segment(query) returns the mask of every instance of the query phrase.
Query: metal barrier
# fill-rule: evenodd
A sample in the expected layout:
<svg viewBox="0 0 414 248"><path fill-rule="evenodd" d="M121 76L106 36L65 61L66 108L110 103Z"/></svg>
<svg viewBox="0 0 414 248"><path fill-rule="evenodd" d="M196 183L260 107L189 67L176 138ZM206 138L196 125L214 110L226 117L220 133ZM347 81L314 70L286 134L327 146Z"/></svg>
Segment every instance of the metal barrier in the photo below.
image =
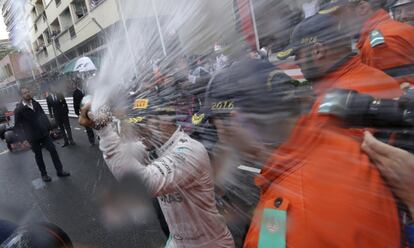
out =
<svg viewBox="0 0 414 248"><path fill-rule="evenodd" d="M67 97L66 99L65 97L69 110L69 117L76 118L78 117L75 113L73 106L73 97ZM39 103L46 114L49 115L49 110L47 104L46 99L42 99L44 100L35 100ZM10 103L6 106L9 111L14 111L14 110L16 106L17 102L13 102L15 103Z"/></svg>

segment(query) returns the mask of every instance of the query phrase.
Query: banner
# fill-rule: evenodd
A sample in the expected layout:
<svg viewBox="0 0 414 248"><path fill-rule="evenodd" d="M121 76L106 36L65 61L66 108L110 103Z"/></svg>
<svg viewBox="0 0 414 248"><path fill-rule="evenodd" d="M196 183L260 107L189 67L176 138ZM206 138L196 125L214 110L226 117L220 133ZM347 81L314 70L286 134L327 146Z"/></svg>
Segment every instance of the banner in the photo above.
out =
<svg viewBox="0 0 414 248"><path fill-rule="evenodd" d="M234 6L236 19L237 27L240 33L243 34L245 40L247 44L249 44L253 50L256 50L256 39L254 29L254 25L252 17L250 2L249 0L234 0L233 3Z"/></svg>

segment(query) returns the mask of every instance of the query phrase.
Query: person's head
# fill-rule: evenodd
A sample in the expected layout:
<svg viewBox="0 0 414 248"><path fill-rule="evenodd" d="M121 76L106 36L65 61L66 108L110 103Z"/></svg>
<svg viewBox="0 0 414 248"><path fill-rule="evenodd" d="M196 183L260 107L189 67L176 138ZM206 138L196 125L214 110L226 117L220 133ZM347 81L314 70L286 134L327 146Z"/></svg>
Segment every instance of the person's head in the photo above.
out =
<svg viewBox="0 0 414 248"><path fill-rule="evenodd" d="M291 78L282 72L276 71L273 65L268 62L261 60L246 59L235 63L229 68L215 76L208 88L206 103L206 108L204 111L216 128L220 144L233 147L242 153L247 158L256 160L262 147L275 147L286 139L289 134L294 122L301 112L300 104L294 93L295 89L294 82Z"/></svg>
<svg viewBox="0 0 414 248"><path fill-rule="evenodd" d="M401 22L414 26L414 1L412 0L400 0L392 7L392 11L394 19Z"/></svg>
<svg viewBox="0 0 414 248"><path fill-rule="evenodd" d="M385 7L388 2L385 0L332 0L321 7L320 14L328 14L335 15L339 20L341 25L349 34L353 36L357 35L360 31L365 22L375 14L379 10Z"/></svg>
<svg viewBox="0 0 414 248"><path fill-rule="evenodd" d="M296 63L300 68L305 78L309 80L314 80L323 77L333 69L334 65L352 53L351 40L342 30L337 20L334 16L327 14L317 14L301 22L294 30L291 37L291 44L283 51L278 53L278 57L282 59L294 55Z"/></svg>
<svg viewBox="0 0 414 248"><path fill-rule="evenodd" d="M28 101L32 100L32 96L30 91L29 89L25 87L21 87L20 89L20 93L22 98L24 101Z"/></svg>
<svg viewBox="0 0 414 248"><path fill-rule="evenodd" d="M300 10L296 10L292 8L284 1L269 0L271 1L262 1L255 3L255 12L261 14L256 16L256 23L259 37L259 41L261 48L265 48L269 49L273 52L277 52L285 47L289 44L289 37L291 33L293 28L300 22L301 18L301 14Z"/></svg>

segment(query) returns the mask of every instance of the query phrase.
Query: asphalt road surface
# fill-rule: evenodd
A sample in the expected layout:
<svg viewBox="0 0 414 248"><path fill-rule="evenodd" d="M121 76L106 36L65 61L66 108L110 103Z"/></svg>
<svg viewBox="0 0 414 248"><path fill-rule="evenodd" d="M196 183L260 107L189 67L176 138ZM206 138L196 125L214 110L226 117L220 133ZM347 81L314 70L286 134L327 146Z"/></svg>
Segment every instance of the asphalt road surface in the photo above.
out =
<svg viewBox="0 0 414 248"><path fill-rule="evenodd" d="M30 150L16 153L9 153L4 143L0 140L0 219L5 219L20 224L42 221L54 223L67 232L77 247L114 247L118 248L141 247L163 247L167 239L162 232L155 217L151 218L145 225L129 225L116 229L106 229L102 223L100 216L100 207L97 200L100 190L115 181L104 163L97 146L90 148L83 128L79 128L73 121L72 130L76 145L61 149L62 140L54 141L65 169L71 173L71 177L61 179L57 177L48 151L44 151L44 157L48 172L52 179L51 183L43 184L34 159L34 155Z"/></svg>

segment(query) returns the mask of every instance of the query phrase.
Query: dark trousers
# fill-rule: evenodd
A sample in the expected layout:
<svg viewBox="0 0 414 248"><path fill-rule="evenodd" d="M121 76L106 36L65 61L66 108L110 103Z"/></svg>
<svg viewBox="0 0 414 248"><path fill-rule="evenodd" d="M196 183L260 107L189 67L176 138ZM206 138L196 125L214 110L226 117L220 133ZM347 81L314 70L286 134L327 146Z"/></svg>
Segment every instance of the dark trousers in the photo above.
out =
<svg viewBox="0 0 414 248"><path fill-rule="evenodd" d="M88 139L90 144L95 144L95 136L92 128L88 127L85 128L87 133Z"/></svg>
<svg viewBox="0 0 414 248"><path fill-rule="evenodd" d="M35 153L35 157L37 165L40 171L42 176L47 174L46 167L43 159L42 148L44 148L48 150L50 154L56 170L59 173L63 171L63 167L58 154L56 150L55 146L49 136L36 140L30 142L32 150Z"/></svg>
<svg viewBox="0 0 414 248"><path fill-rule="evenodd" d="M56 118L56 121L63 136L65 143L68 143L69 141L73 142L73 140L70 123L69 121L69 117L67 115L59 118Z"/></svg>
<svg viewBox="0 0 414 248"><path fill-rule="evenodd" d="M154 209L157 216L158 221L159 219L160 226L163 232L167 238L168 238L170 234L168 225L165 218L161 208L160 206L157 198L153 198L152 202L153 204Z"/></svg>

